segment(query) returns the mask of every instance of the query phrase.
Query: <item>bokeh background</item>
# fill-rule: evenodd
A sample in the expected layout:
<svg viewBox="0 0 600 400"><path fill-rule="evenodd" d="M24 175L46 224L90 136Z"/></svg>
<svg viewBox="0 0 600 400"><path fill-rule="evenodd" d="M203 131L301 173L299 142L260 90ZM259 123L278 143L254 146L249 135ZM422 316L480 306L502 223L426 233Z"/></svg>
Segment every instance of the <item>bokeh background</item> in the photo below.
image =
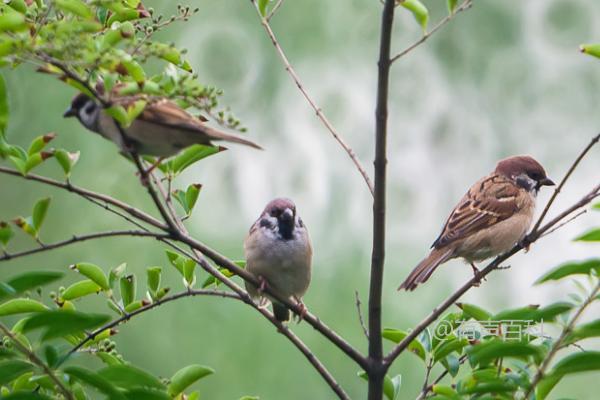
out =
<svg viewBox="0 0 600 400"><path fill-rule="evenodd" d="M390 93L388 237L384 298L384 326L408 330L472 274L459 260L448 263L425 286L411 294L395 292L396 286L427 251L451 208L472 182L491 171L499 158L516 154L531 154L545 165L550 176L557 181L595 132L599 131L600 61L577 53L579 43L600 41L600 5L594 0L509 1L477 0L474 6L393 67ZM247 230L270 198L283 195L293 198L312 235L315 250L313 283L304 301L311 310L364 352L367 347L358 320L354 297L355 289L366 303L371 241L371 198L358 172L316 117L285 72L249 1L192 1L201 11L186 24L174 26L162 35L189 49L188 57L204 82L224 89L223 104L229 105L249 129L248 135L266 147L262 153L236 146L187 171L177 186L198 182L204 185L197 207L188 225L195 236L233 258L243 258L242 242ZM197 385L205 399L237 399L246 393L266 399L328 399L334 396L303 357L259 315L237 302L190 297L161 307L123 325L115 339L124 358L166 377L185 364L198 363L214 367L218 372ZM286 1L271 23L293 65L328 117L371 171L373 153L374 109L380 6L377 0ZM25 69L4 71L11 95L10 141L24 145L41 133L57 131L56 145L83 152L72 181L154 211L128 162L118 155L114 146L61 116L73 93L60 83ZM563 261L599 255L598 246L570 242L572 238L600 222L600 214L589 213L510 260L511 270L494 273L480 288L471 290L463 299L498 311L507 307L550 302L565 297L574 287L569 283L532 287L536 277ZM0 264L0 280L33 269L67 270L68 264L87 260L108 269L125 261L138 276L142 290L146 266L162 265L166 282L177 291L182 287L176 271L168 265L163 248L151 240L118 238L93 242ZM0 175L1 220L29 213L36 199L51 193L53 201L42 239L48 242L87 232L123 228L125 223L76 197L35 184ZM331 370L353 398L365 398L366 384L356 376L357 367L304 323L293 328ZM551 212L551 216L581 197L600 177L600 148L596 148L578 169ZM391 371L402 374L401 399L413 398L422 384L424 369L417 357L404 353ZM597 399L593 374L564 380L550 398ZM406 9L397 9L393 47L397 52L419 38L420 29ZM428 0L432 23L445 16L445 1ZM169 15L176 10L171 2L146 1L159 12ZM80 308L105 310L102 298L81 301ZM22 234L12 245L13 251L35 245ZM39 172L60 178L58 165L44 166ZM68 272L64 286L78 279ZM540 193L541 203L549 199L549 190Z"/></svg>

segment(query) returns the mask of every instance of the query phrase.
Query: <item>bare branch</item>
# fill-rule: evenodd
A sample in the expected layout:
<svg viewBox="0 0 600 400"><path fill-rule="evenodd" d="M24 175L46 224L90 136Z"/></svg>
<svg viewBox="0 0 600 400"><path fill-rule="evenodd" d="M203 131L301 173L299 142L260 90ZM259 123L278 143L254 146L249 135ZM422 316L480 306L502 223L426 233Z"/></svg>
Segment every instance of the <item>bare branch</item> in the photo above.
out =
<svg viewBox="0 0 600 400"><path fill-rule="evenodd" d="M422 44L431 36L461 12L469 9L473 5L472 0L464 0L453 12L444 18L435 26L429 31L424 34L421 38L411 45L402 51L391 58L391 63L393 63L402 57L409 53Z"/></svg>
<svg viewBox="0 0 600 400"><path fill-rule="evenodd" d="M377 100L375 114L375 158L374 163L375 177L373 211L373 229L369 295L368 302L368 329L369 333L368 348L370 367L367 371L368 377L368 400L380 400L383 395L383 381L387 369L383 359L383 348L381 331L382 297L382 290L384 271L386 235L386 190L387 168L387 131L389 80L389 74L391 65L390 54L394 16L395 0L386 0L382 11L378 71Z"/></svg>
<svg viewBox="0 0 600 400"><path fill-rule="evenodd" d="M265 18L267 22L270 22L271 19L282 5L284 0L278 0L278 2L274 5L272 9L269 13L266 18Z"/></svg>
<svg viewBox="0 0 600 400"><path fill-rule="evenodd" d="M114 231L98 232L79 236L75 235L71 238L66 240L50 244L41 245L40 247L16 253L9 253L5 252L0 258L0 262L10 260L37 253L49 251L76 243L102 238L121 236L140 237L169 238L169 234L163 234L145 231L126 230L122 231Z"/></svg>
<svg viewBox="0 0 600 400"><path fill-rule="evenodd" d="M561 228L587 212L587 210L583 209L568 219L564 221L542 235L539 237L544 237L553 233L557 230Z"/></svg>
<svg viewBox="0 0 600 400"><path fill-rule="evenodd" d="M358 291L355 291L355 295L357 312L359 320L359 322L367 340L369 339L369 334L363 318L361 306L361 303Z"/></svg>
<svg viewBox="0 0 600 400"><path fill-rule="evenodd" d="M424 399L429 392L432 391L433 387L436 385L449 373L447 369L445 369L432 383L428 385L424 388L416 399L416 400L420 400ZM459 361L459 365L464 363L468 358L466 355L464 355L460 357Z"/></svg>
<svg viewBox="0 0 600 400"><path fill-rule="evenodd" d="M556 354L561 348L563 343L567 336L571 333L577 322L583 313L594 300L600 291L600 280L598 280L594 288L590 294L577 310L567 325L563 329L560 336L553 344L543 361L539 369L535 375L523 399L528 399L535 389L535 388L543 377L551 362Z"/></svg>
<svg viewBox="0 0 600 400"><path fill-rule="evenodd" d="M64 189L70 192L74 193L87 199L92 198L114 206L126 212L130 215L143 221L159 229L166 230L168 226L148 214L128 204L109 196L88 190L74 185L69 182L62 182L49 178L32 174L28 174L24 176L18 171L13 169L0 166L0 173L11 175L25 179Z"/></svg>
<svg viewBox="0 0 600 400"><path fill-rule="evenodd" d="M40 359L37 356L34 352L30 350L17 339L13 333L7 327L0 323L0 330L7 336L11 339L13 344L19 352L26 356L31 362L41 368L48 377L55 383L59 390L65 397L68 400L74 400L73 394L68 390L64 384L48 366Z"/></svg>
<svg viewBox="0 0 600 400"><path fill-rule="evenodd" d="M581 161L591 149L600 139L600 133L594 136L590 142L580 154L573 163L559 184L554 191L554 192L550 199L546 205L540 216L532 229L532 232L535 232L539 227L543 221L553 203L562 189L566 182L577 167Z"/></svg>
<svg viewBox="0 0 600 400"><path fill-rule="evenodd" d="M368 174L352 148L344 140L324 114L313 98L308 93L296 72L290 63L271 28L267 19L261 15L257 7L256 8L262 24L284 65L286 70L304 97L316 113L317 116L348 155L363 178L369 189L372 195L374 192L373 184ZM251 1L256 7L255 0Z"/></svg>

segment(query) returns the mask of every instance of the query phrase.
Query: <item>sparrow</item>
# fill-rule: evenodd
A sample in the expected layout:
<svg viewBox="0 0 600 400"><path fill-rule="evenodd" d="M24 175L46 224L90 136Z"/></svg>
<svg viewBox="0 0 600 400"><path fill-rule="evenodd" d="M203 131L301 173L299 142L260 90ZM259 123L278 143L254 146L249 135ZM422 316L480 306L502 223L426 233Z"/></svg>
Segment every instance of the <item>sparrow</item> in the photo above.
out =
<svg viewBox="0 0 600 400"><path fill-rule="evenodd" d="M257 220L253 224L244 242L244 249L246 260L246 269L260 281L260 287L245 281L246 289L253 299L263 298L263 290L267 287L280 297L288 299L292 298L298 302L305 313L306 311L301 299L308 289L311 279L312 247L308 232L302 220L297 214L295 205L292 200L284 198L276 198L268 203ZM289 321L289 310L285 305L269 297L272 303L274 316L279 321ZM298 317L302 320L302 314Z"/></svg>
<svg viewBox="0 0 600 400"><path fill-rule="evenodd" d="M212 141L226 141L245 145L258 149L262 148L250 140L212 128L171 101L164 98L160 98L148 103L140 114L129 127L124 130L130 146L139 154L166 158L174 155L184 148L194 144L212 145ZM115 143L124 154L128 153L130 149L124 141L120 132L113 118L107 114L100 103L84 94L79 94L74 97L70 106L62 116L66 117L76 117L84 127ZM113 103L127 107L141 98L137 96L124 96L113 99Z"/></svg>
<svg viewBox="0 0 600 400"><path fill-rule="evenodd" d="M541 186L551 186L555 183L548 178L544 169L536 160L529 156L514 156L499 161L494 171L489 175L479 180L470 188L450 214L440 234L433 244L430 254L416 266L399 288L411 291L428 279L438 266L453 258L462 258L472 265L474 273L479 272L473 263L496 256L509 250L524 238L532 222L535 209L536 196Z"/></svg>

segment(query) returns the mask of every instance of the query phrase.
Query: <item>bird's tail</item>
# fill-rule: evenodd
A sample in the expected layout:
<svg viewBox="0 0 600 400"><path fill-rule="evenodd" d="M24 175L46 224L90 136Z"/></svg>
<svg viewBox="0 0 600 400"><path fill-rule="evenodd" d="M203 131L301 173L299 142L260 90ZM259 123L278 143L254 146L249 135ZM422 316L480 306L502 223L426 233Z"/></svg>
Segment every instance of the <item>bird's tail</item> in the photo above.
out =
<svg viewBox="0 0 600 400"><path fill-rule="evenodd" d="M441 249L433 249L429 255L417 265L403 283L399 286L398 290L403 290L412 291L420 284L428 280L431 275L438 266L452 257L453 249L451 248L445 248Z"/></svg>
<svg viewBox="0 0 600 400"><path fill-rule="evenodd" d="M286 306L282 304L277 302L273 302L272 304L274 317L279 321L282 322L288 321L290 318L290 314L289 310Z"/></svg>
<svg viewBox="0 0 600 400"><path fill-rule="evenodd" d="M221 131L213 128L207 125L203 125L202 129L214 140L221 140L241 144L252 147L256 149L263 150L263 148L257 144L245 138L232 134Z"/></svg>

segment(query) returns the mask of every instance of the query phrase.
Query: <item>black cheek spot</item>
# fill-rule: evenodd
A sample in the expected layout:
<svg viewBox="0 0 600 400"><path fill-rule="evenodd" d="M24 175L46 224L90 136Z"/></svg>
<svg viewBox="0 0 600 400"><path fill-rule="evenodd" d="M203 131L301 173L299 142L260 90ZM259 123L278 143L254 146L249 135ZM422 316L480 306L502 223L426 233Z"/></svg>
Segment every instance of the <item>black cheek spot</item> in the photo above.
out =
<svg viewBox="0 0 600 400"><path fill-rule="evenodd" d="M262 218L260 222L260 227L266 227L271 228L271 222L266 218Z"/></svg>
<svg viewBox="0 0 600 400"><path fill-rule="evenodd" d="M301 218L298 218L298 223L299 227L304 227L304 226L303 222Z"/></svg>

